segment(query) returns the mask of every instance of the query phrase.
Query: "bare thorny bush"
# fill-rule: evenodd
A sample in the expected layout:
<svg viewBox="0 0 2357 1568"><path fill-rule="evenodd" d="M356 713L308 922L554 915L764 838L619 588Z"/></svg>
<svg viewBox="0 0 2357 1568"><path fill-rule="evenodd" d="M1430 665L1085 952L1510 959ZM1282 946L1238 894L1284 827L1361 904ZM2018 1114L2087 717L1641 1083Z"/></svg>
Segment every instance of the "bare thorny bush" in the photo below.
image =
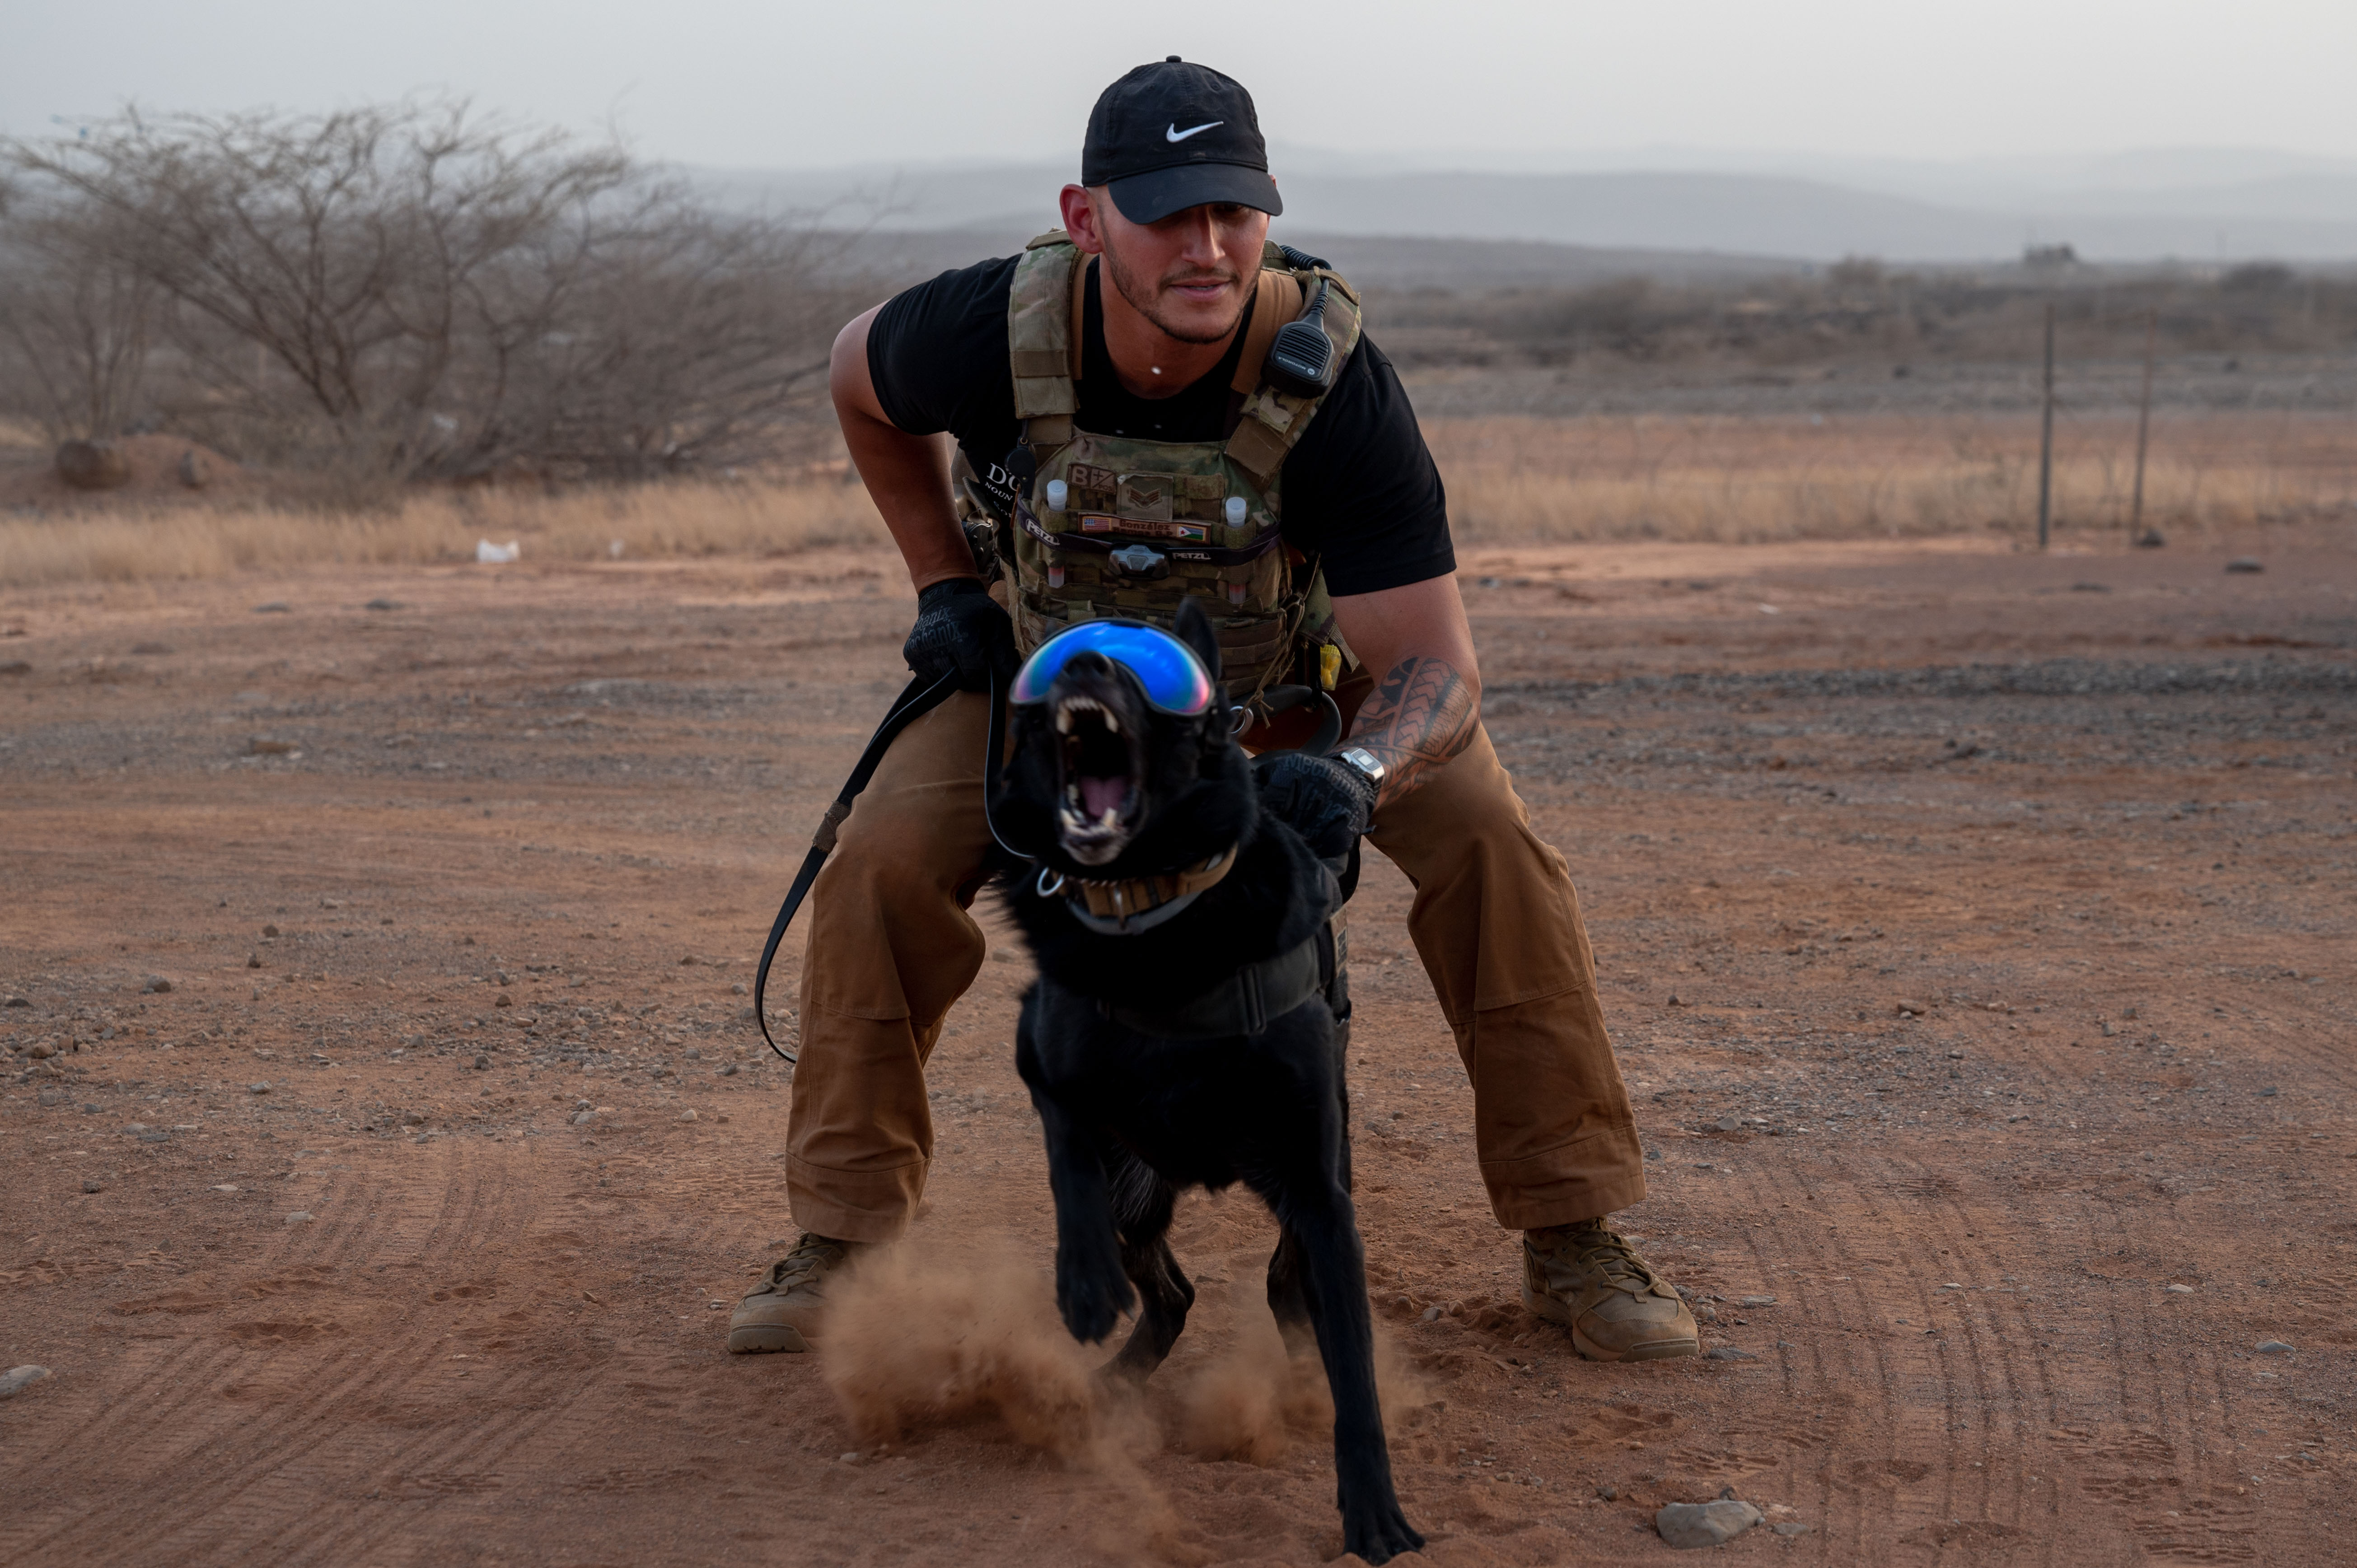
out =
<svg viewBox="0 0 2357 1568"><path fill-rule="evenodd" d="M2036 355L2044 310L2056 307L2061 353L2068 360L2139 357L2149 321L2166 355L2219 352L2335 354L2357 342L2357 278L2343 271L2299 273L2276 263L2246 263L2217 276L2173 264L2139 269L2091 267L1892 270L1855 256L1813 275L1678 284L1631 276L1579 287L1368 292L1369 315L1394 360L1405 368L1714 363L1748 369L1826 363L1852 358L2018 363Z"/></svg>
<svg viewBox="0 0 2357 1568"><path fill-rule="evenodd" d="M371 479L466 478L514 470L554 477L634 478L774 457L823 383L826 347L845 301L814 282L827 241L786 220L715 212L609 147L580 147L561 134L474 117L464 105L400 104L317 115L125 116L71 141L0 144L0 392L55 435L104 436L158 421L244 457Z"/></svg>

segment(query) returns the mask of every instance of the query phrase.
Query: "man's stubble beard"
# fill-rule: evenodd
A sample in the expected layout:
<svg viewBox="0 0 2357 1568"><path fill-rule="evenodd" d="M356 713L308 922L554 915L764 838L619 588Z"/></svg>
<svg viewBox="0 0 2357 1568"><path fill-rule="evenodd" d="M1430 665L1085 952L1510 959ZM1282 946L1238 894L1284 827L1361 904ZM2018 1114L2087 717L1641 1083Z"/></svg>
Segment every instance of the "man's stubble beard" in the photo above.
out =
<svg viewBox="0 0 2357 1568"><path fill-rule="evenodd" d="M1192 328L1183 329L1170 322L1159 307L1159 292L1141 287L1139 279L1110 247L1102 253L1107 263L1114 285L1135 309L1157 329L1177 341L1199 345L1215 344L1233 334L1249 295L1238 300L1235 315L1222 327L1207 334ZM1235 279L1231 274L1230 286Z"/></svg>

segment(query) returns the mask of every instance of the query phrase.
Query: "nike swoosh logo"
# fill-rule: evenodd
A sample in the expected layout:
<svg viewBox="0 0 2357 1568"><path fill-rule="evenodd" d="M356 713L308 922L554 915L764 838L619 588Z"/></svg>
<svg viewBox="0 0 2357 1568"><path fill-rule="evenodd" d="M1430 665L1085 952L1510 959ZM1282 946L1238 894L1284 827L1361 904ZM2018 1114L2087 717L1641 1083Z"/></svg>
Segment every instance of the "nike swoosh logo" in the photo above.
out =
<svg viewBox="0 0 2357 1568"><path fill-rule="evenodd" d="M1225 123L1223 122L1212 122L1180 132L1173 122L1166 131L1167 141L1173 144L1180 143L1200 133Z"/></svg>

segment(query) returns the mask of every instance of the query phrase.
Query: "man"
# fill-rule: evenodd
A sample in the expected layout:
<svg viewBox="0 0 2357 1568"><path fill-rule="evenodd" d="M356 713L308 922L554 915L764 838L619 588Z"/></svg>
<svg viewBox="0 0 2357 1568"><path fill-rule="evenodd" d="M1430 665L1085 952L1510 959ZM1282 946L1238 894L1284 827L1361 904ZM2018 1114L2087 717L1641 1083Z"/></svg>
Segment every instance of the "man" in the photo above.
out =
<svg viewBox="0 0 2357 1568"><path fill-rule="evenodd" d="M1476 653L1457 590L1441 485L1397 377L1373 343L1356 338L1356 302L1320 263L1264 243L1279 202L1249 94L1223 74L1172 58L1121 78L1092 110L1079 183L1060 193L1066 232L1037 241L1025 255L946 274L856 317L835 341L831 387L848 449L906 561L920 603L906 657L920 676L959 671L963 689L900 735L847 820L813 891L789 1136L788 1196L805 1235L733 1315L728 1347L737 1353L809 1348L829 1277L857 1248L895 1240L918 1206L932 1147L922 1069L949 1007L978 972L985 943L968 913L992 846L981 797L989 680L1065 620L1172 607L1180 592L1225 593L1231 691L1241 700L1282 670L1360 668L1335 693L1355 714L1346 764L1292 754L1263 760L1264 785L1300 812L1345 810L1417 887L1408 924L1472 1081L1480 1166L1499 1223L1523 1231L1524 1301L1570 1330L1581 1354L1609 1360L1693 1355L1700 1347L1692 1314L1604 1220L1644 1196L1641 1152L1595 994L1590 954L1564 859L1537 838L1479 721ZM938 433L948 430L963 456L965 499L1014 542L1016 624L976 572ZM1342 358L1318 377L1267 362L1280 317L1318 323ZM1278 642L1328 625L1331 636L1302 655Z"/></svg>

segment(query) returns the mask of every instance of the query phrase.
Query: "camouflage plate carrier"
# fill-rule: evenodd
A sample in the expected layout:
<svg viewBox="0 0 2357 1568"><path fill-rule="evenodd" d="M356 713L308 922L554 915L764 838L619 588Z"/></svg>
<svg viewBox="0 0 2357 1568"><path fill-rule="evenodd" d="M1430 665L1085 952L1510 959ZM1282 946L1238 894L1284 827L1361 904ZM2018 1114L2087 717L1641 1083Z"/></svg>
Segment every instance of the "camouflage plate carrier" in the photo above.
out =
<svg viewBox="0 0 2357 1568"><path fill-rule="evenodd" d="M1337 631L1318 564L1281 542L1281 467L1323 400L1284 393L1263 379L1264 361L1277 328L1300 315L1320 279L1331 280L1322 320L1338 371L1356 346L1361 323L1357 295L1322 263L1272 243L1265 248L1251 320L1231 389L1230 433L1222 442L1168 443L1102 435L1075 427L1086 258L1060 230L1029 242L1010 287L1009 335L1016 413L1022 425L1012 519L999 520L1001 557L1012 561L1011 609L1024 656L1069 624L1116 617L1169 627L1183 598L1199 597L1216 618L1230 701L1257 708L1271 687L1290 682L1331 691L1345 666L1356 663ZM981 521L977 487L960 485L961 517Z"/></svg>

